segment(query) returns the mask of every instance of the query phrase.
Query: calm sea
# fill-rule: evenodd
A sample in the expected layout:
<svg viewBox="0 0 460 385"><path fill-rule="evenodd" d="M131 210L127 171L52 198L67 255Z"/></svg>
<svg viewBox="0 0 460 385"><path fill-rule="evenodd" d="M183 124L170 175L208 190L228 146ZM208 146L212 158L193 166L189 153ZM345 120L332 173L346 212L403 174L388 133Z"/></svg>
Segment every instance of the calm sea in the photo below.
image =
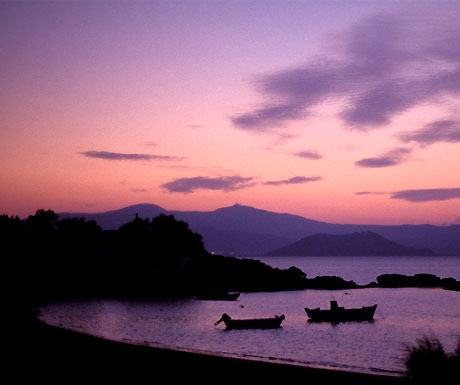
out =
<svg viewBox="0 0 460 385"><path fill-rule="evenodd" d="M311 278L322 275L333 275L341 277L347 280L353 280L358 284L366 284L376 280L378 275L396 273L401 274L412 275L420 273L427 273L434 274L441 278L452 277L460 281L460 257L456 256L442 257L369 257L359 257L253 257L271 266L285 269L291 266L296 266L305 272L308 278Z"/></svg>
<svg viewBox="0 0 460 385"><path fill-rule="evenodd" d="M448 352L453 352L460 337L460 293L438 289L419 289L415 288L387 289L374 288L339 291L308 290L272 293L242 293L237 302L200 301L193 299L170 301L150 301L133 303L113 300L59 303L41 308L41 319L50 324L116 340L139 344L253 359L364 372L398 374L404 371L403 360L406 346L414 343L423 336L437 337ZM376 258L358 257L341 258L329 257L271 257L259 259L275 267L297 266L306 272L309 277L320 275L336 275L360 283L369 283L382 273L433 273L443 278L448 277L460 278L460 258L452 257L380 257ZM336 325L325 323L308 323L304 307L327 307L333 297L341 306L350 307L378 304L374 322L343 323ZM269 317L279 313L287 317L279 330L238 330L224 331L223 325L213 326L224 312L235 318Z"/></svg>

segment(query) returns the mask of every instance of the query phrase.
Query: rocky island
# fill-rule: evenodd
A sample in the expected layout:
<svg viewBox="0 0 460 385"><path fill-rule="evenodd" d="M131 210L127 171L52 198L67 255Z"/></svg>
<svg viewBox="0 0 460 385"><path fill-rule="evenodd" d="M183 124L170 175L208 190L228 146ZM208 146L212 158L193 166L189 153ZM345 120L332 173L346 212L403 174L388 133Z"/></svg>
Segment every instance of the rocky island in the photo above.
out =
<svg viewBox="0 0 460 385"><path fill-rule="evenodd" d="M369 231L338 235L328 234L317 234L308 236L286 246L272 251L267 252L267 256L433 256L436 254L430 249L420 249L402 245L387 239L377 233Z"/></svg>

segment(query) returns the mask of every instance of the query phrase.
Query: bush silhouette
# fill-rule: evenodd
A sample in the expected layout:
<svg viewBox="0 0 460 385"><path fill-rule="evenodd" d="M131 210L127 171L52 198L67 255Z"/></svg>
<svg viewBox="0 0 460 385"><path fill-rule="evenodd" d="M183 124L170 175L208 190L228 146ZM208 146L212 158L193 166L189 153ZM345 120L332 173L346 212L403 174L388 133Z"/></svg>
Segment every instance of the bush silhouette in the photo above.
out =
<svg viewBox="0 0 460 385"><path fill-rule="evenodd" d="M460 383L460 337L455 352L451 354L446 353L442 345L438 339L434 337L425 337L417 341L416 345L406 347L406 354L405 361L406 373L412 383L419 384L435 384Z"/></svg>

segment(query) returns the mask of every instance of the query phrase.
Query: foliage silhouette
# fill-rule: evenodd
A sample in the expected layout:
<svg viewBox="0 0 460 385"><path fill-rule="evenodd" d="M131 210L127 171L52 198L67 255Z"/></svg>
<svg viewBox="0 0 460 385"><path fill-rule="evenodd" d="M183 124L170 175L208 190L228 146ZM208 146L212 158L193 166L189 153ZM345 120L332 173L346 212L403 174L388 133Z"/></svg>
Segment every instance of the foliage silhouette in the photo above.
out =
<svg viewBox="0 0 460 385"><path fill-rule="evenodd" d="M434 337L425 337L417 341L416 345L406 347L406 356L405 361L406 373L413 384L435 384L439 383L443 384L460 382L460 337L458 340L455 352L451 354L446 353L442 345L438 339Z"/></svg>
<svg viewBox="0 0 460 385"><path fill-rule="evenodd" d="M133 299L193 295L204 288L251 291L297 289L305 287L306 275L300 270L293 267L287 270L274 269L256 260L231 258L207 253L201 235L192 232L186 222L177 220L171 215L160 215L152 219L142 219L137 216L117 230L103 231L95 221L88 221L83 218L69 218L61 220L52 210L39 209L25 220L21 220L17 217L0 216L0 231L4 236L11 274L10 278L14 296L27 303L43 302L73 298L112 297L125 297Z"/></svg>
<svg viewBox="0 0 460 385"><path fill-rule="evenodd" d="M58 219L58 215L51 210L44 211L44 209L40 209L36 211L35 215L28 217L26 222L31 231L35 233L42 234L51 234L55 229L55 223Z"/></svg>

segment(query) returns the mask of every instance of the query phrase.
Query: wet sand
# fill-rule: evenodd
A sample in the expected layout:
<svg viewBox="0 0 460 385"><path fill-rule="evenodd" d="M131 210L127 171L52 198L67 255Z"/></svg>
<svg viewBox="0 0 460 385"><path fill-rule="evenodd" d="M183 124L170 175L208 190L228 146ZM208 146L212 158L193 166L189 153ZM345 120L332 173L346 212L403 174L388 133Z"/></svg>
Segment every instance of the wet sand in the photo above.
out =
<svg viewBox="0 0 460 385"><path fill-rule="evenodd" d="M353 384L394 385L407 383L404 377L365 374L335 370L320 369L284 364L240 359L185 352L115 342L46 325L40 322L34 322L29 328L21 347L20 367L18 371L18 377L28 381L42 379L47 383L107 383L113 381L137 384L256 384L268 383L295 384L301 383L316 384L330 383L335 384Z"/></svg>

